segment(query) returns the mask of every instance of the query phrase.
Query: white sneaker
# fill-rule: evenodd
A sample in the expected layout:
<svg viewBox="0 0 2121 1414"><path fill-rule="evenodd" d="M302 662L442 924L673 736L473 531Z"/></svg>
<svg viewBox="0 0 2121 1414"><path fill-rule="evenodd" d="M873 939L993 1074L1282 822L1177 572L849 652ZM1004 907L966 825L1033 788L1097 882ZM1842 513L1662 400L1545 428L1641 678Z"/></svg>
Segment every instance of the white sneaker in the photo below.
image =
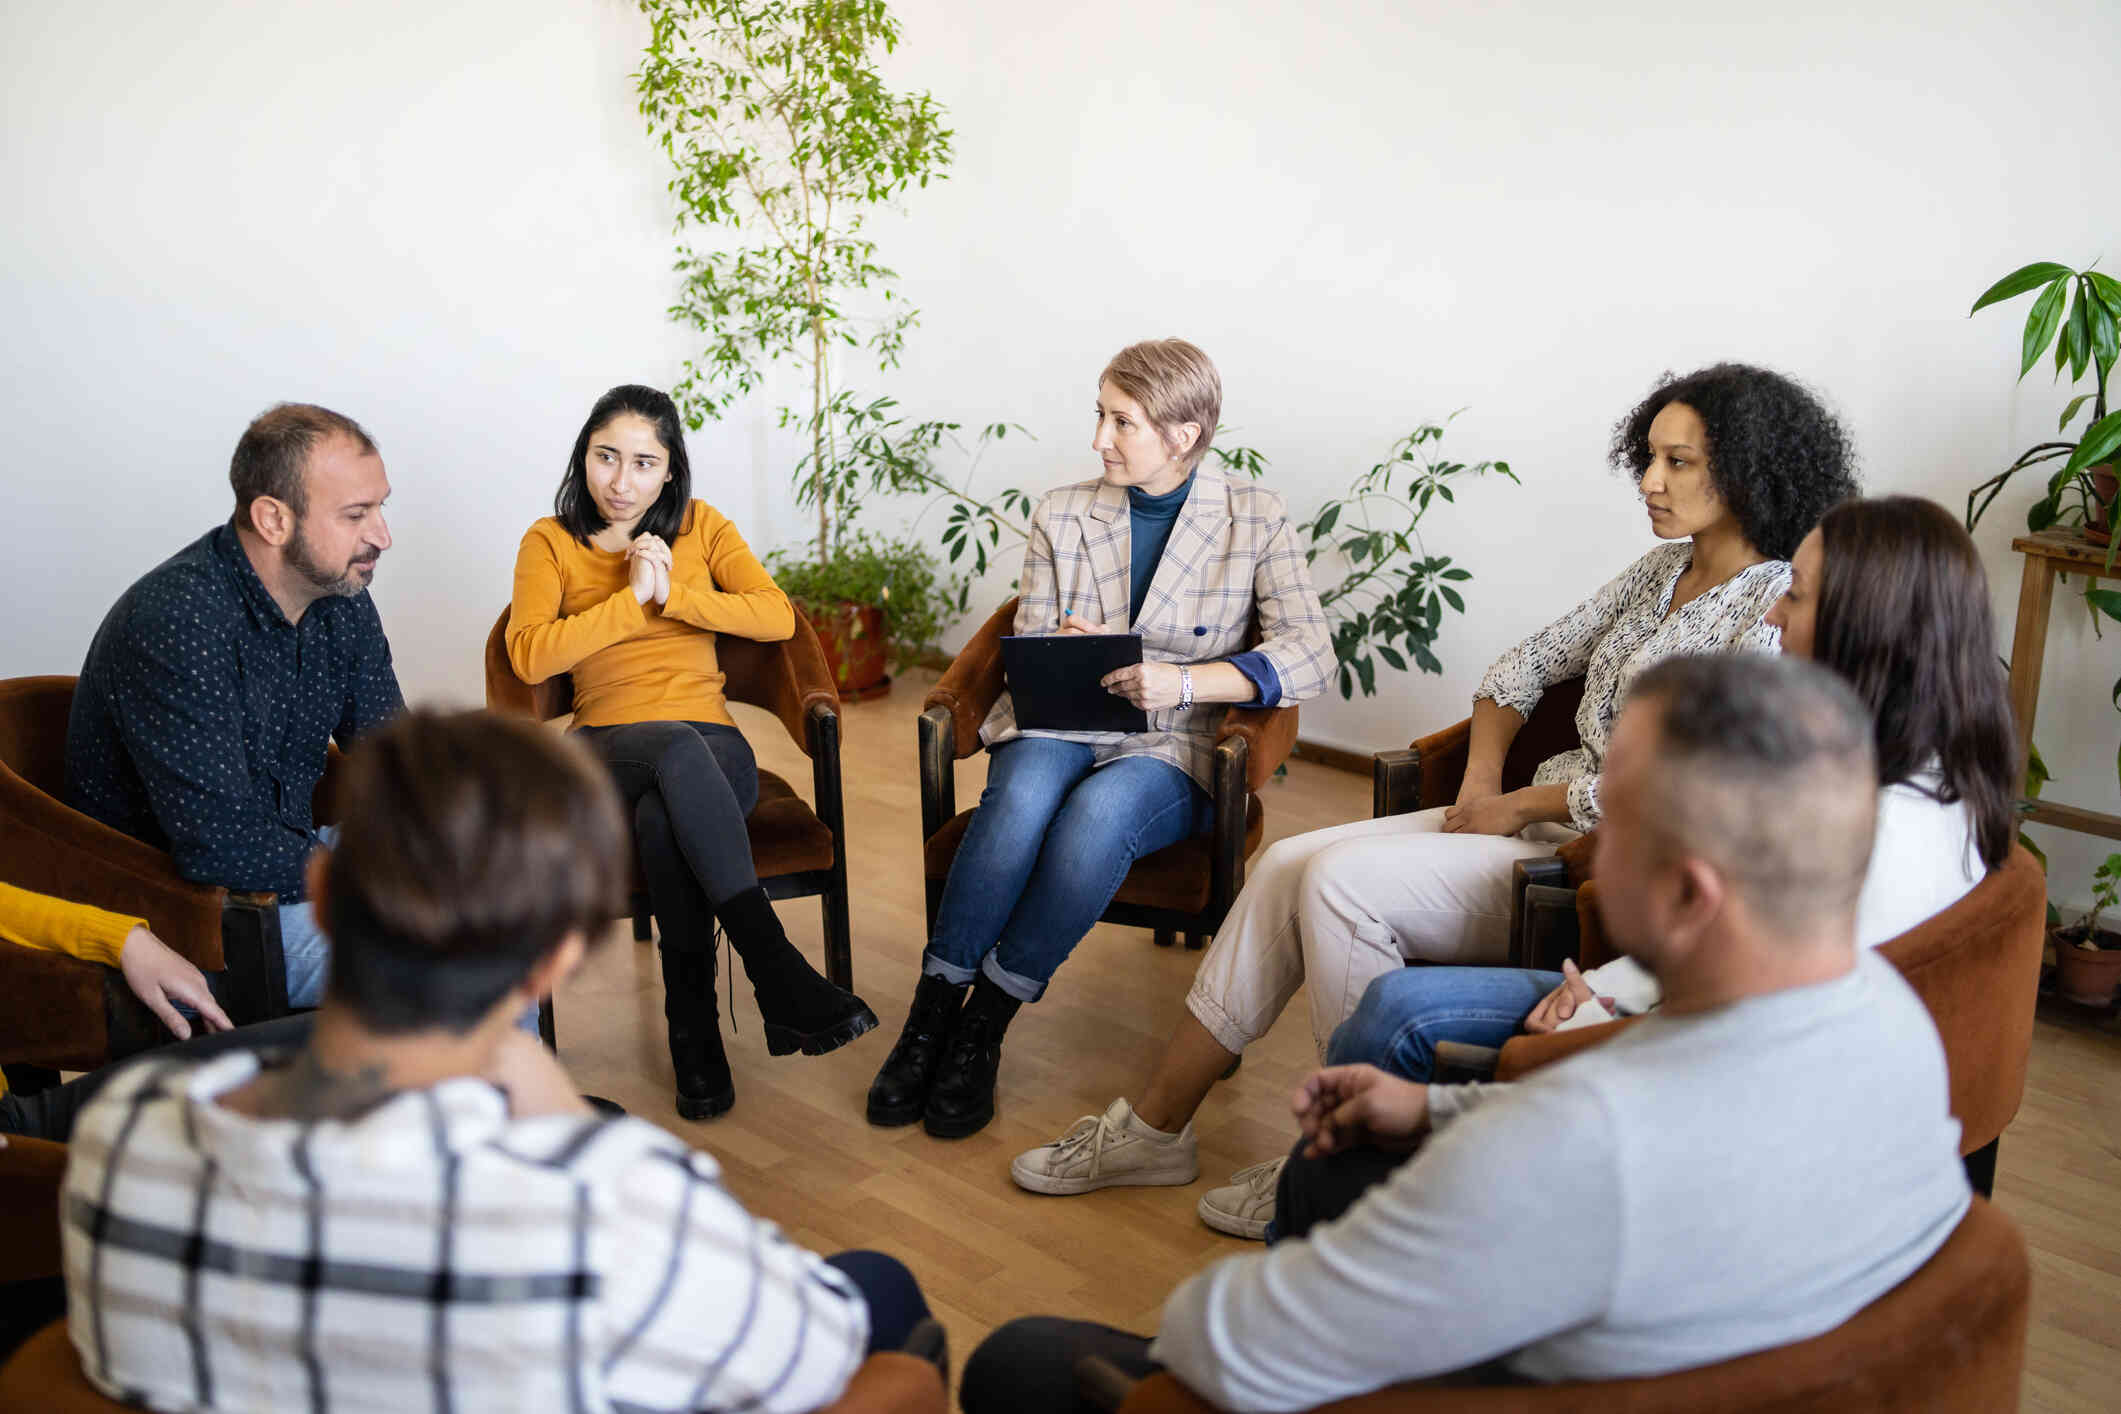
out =
<svg viewBox="0 0 2121 1414"><path fill-rule="evenodd" d="M1135 1116L1127 1099L1117 1098L1102 1115L1083 1116L1058 1141L1022 1153L1011 1162L1011 1178L1025 1190L1052 1195L1074 1195L1113 1186L1163 1186L1191 1184L1198 1176L1197 1147L1191 1123L1175 1136L1149 1127Z"/></svg>
<svg viewBox="0 0 2121 1414"><path fill-rule="evenodd" d="M1244 1168L1233 1174L1230 1184L1209 1190L1197 1203L1197 1212L1204 1224L1227 1234L1252 1240L1264 1240L1268 1226L1275 1214L1277 1186L1286 1160L1286 1156Z"/></svg>

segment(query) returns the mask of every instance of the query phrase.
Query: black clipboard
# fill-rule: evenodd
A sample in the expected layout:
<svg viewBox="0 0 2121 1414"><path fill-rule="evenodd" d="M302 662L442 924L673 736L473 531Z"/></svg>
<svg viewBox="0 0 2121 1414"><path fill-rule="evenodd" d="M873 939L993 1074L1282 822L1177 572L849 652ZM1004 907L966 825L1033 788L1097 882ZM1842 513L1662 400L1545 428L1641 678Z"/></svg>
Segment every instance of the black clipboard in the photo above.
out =
<svg viewBox="0 0 2121 1414"><path fill-rule="evenodd" d="M1005 679L1012 698L1015 722L1019 729L1137 733L1148 730L1147 713L1101 686L1102 678L1118 668L1142 663L1142 638L1136 634L1067 634L1003 636L1001 646Z"/></svg>

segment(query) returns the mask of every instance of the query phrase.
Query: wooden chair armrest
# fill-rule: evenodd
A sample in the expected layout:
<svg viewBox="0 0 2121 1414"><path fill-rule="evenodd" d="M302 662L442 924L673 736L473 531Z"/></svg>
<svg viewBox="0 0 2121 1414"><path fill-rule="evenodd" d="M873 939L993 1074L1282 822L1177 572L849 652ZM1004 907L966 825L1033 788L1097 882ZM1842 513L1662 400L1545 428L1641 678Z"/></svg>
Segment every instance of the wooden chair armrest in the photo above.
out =
<svg viewBox="0 0 2121 1414"><path fill-rule="evenodd" d="M1480 1081L1492 1079L1498 1067L1502 1053L1499 1048L1446 1040L1437 1042L1433 1056L1432 1077L1437 1083L1460 1083L1467 1080Z"/></svg>
<svg viewBox="0 0 2121 1414"><path fill-rule="evenodd" d="M1608 1042L1640 1019L1630 1017L1607 1023L1543 1035L1522 1035L1512 1038L1502 1047L1494 1077L1499 1082L1516 1081L1531 1072L1581 1051Z"/></svg>
<svg viewBox="0 0 2121 1414"><path fill-rule="evenodd" d="M1005 688L1000 646L1002 638L1013 631L1017 601L1013 598L996 610L956 655L949 668L923 699L923 711L940 706L952 715L956 760L968 757L980 749L979 728Z"/></svg>
<svg viewBox="0 0 2121 1414"><path fill-rule="evenodd" d="M943 1374L934 1364L916 1355L881 1351L866 1358L839 1399L823 1407L819 1414L946 1414L947 1398Z"/></svg>
<svg viewBox="0 0 2121 1414"><path fill-rule="evenodd" d="M1419 808L1421 775L1419 754L1410 748L1377 752L1373 757L1373 819L1380 819L1411 813Z"/></svg>
<svg viewBox="0 0 2121 1414"><path fill-rule="evenodd" d="M225 966L221 942L221 917L226 890L181 879L169 855L67 806L8 773L0 772L0 873L17 886L147 920L152 930L171 948L204 970L216 971Z"/></svg>
<svg viewBox="0 0 2121 1414"><path fill-rule="evenodd" d="M289 1008L277 896L270 893L230 892L220 920L227 974L217 994L231 1020L239 1026L287 1015Z"/></svg>
<svg viewBox="0 0 2121 1414"><path fill-rule="evenodd" d="M1470 748L1471 718L1466 719L1416 741L1407 749L1414 755L1419 778L1416 809L1428 809L1453 804L1462 786Z"/></svg>
<svg viewBox="0 0 2121 1414"><path fill-rule="evenodd" d="M769 706L794 741L809 755L813 750L813 721L821 714L837 719L840 708L839 693L813 627L798 608L794 635L781 645L767 683Z"/></svg>
<svg viewBox="0 0 2121 1414"><path fill-rule="evenodd" d="M919 773L920 777L923 843L956 815L954 775L954 765L959 756L955 748L957 719L950 706L930 702L917 720Z"/></svg>
<svg viewBox="0 0 2121 1414"><path fill-rule="evenodd" d="M1234 738L1243 739L1247 748L1246 774L1247 790L1255 792L1264 786L1287 759L1297 741L1299 708L1291 705L1264 709L1233 706L1224 713L1217 729L1217 743Z"/></svg>
<svg viewBox="0 0 2121 1414"><path fill-rule="evenodd" d="M1218 1408L1191 1391L1172 1374L1163 1372L1132 1383L1119 1410L1121 1414L1223 1414Z"/></svg>

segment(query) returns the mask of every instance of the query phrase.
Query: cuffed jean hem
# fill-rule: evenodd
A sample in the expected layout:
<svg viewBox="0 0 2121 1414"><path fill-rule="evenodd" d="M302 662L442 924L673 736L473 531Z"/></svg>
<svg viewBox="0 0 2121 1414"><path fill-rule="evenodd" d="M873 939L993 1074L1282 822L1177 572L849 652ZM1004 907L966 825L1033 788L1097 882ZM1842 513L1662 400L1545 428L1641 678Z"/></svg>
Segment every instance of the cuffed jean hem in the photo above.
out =
<svg viewBox="0 0 2121 1414"><path fill-rule="evenodd" d="M968 968L929 953L923 953L922 974L939 977L955 985L966 985L982 974L998 988L1019 1002L1034 1003L1041 999L1048 984L1047 980L1025 977L1011 972L996 961L996 953L990 951L976 967Z"/></svg>

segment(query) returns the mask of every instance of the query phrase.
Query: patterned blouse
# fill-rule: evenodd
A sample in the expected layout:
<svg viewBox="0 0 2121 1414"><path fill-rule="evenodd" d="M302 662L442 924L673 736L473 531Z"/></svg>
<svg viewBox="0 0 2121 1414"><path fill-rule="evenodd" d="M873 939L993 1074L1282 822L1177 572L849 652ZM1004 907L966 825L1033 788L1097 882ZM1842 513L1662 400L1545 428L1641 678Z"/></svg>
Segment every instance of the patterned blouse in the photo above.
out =
<svg viewBox="0 0 2121 1414"><path fill-rule="evenodd" d="M1542 762L1533 779L1535 785L1567 784L1571 822L1578 830L1591 830L1602 817L1597 784L1611 731L1630 685L1645 668L1668 656L1736 650L1779 653L1780 632L1760 620L1789 586L1790 565L1777 559L1755 564L1692 600L1674 614L1669 609L1677 579L1692 560L1692 542L1680 541L1657 547L1562 618L1510 649L1488 669L1475 695L1529 716L1548 686L1582 674L1586 687L1575 719L1582 746Z"/></svg>

